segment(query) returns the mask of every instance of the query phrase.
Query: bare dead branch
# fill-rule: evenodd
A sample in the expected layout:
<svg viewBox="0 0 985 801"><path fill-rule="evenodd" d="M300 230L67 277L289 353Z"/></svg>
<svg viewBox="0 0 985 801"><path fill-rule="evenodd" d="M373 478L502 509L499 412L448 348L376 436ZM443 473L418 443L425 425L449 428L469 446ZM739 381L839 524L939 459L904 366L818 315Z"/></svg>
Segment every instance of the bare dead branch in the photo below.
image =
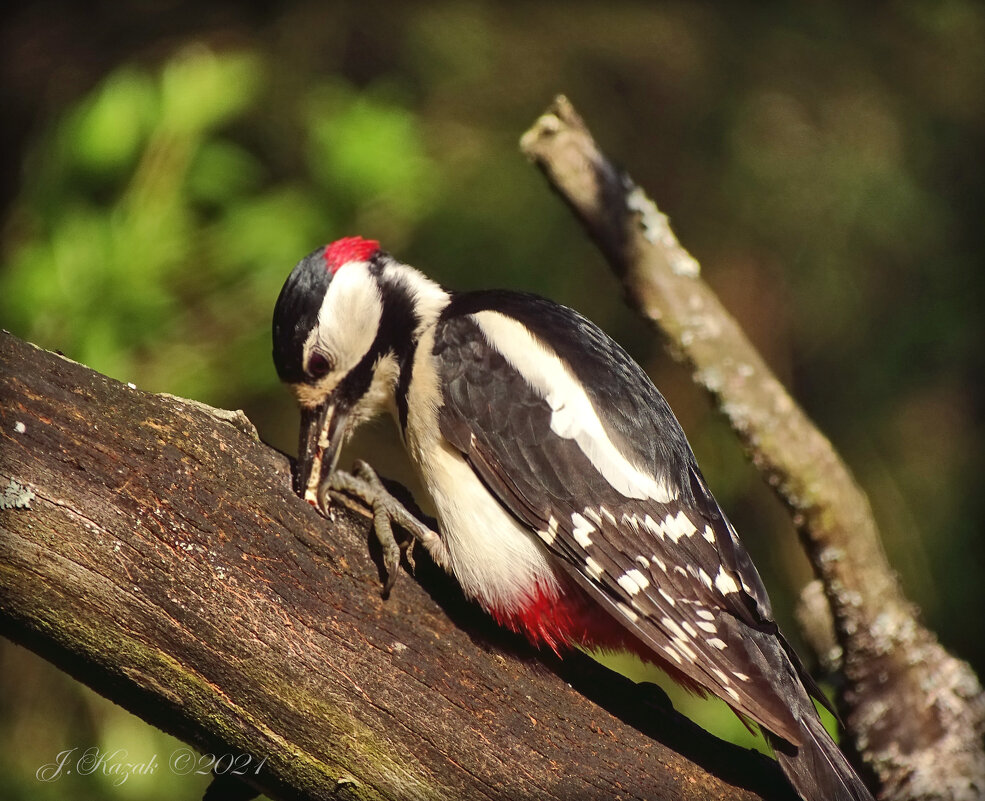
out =
<svg viewBox="0 0 985 801"><path fill-rule="evenodd" d="M788 507L828 601L846 678L841 702L850 736L866 764L875 771L886 799L968 799L985 797L985 752L981 746L985 722L985 701L978 679L967 664L950 656L918 621L884 555L868 500L835 450L791 398L701 277L698 262L678 243L664 214L628 176L616 169L598 148L586 126L565 98L561 96L522 138L521 147L575 214L622 281L628 300L664 335L673 355L692 367L694 379L711 393L757 466Z"/></svg>
<svg viewBox="0 0 985 801"><path fill-rule="evenodd" d="M662 698L584 660L540 658L466 602L452 582L419 554L416 581L403 574L388 602L380 598L380 571L368 555L369 519L341 507L329 522L291 492L288 460L260 442L245 417L177 398L141 392L2 333L0 344L0 630L136 714L207 752L249 754L265 763L249 783L274 798L459 799L791 799L790 790L770 759L718 741L673 713Z"/></svg>

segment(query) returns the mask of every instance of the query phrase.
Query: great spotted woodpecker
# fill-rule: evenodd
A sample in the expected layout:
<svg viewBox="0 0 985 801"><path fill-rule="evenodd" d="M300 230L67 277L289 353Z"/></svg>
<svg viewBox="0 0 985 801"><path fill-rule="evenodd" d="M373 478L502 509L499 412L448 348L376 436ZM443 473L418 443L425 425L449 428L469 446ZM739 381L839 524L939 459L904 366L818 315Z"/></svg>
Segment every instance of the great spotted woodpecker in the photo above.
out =
<svg viewBox="0 0 985 801"><path fill-rule="evenodd" d="M572 646L633 653L660 667L689 690L722 698L741 718L761 726L790 782L805 801L856 801L873 798L825 730L810 697L827 702L773 621L769 599L755 566L707 486L681 428L668 405L641 368L611 338L577 312L537 296L508 291L451 292L383 251L376 242L351 236L314 251L295 266L277 299L273 322L274 361L280 378L291 387L302 409L297 490L325 506L329 488L349 489L368 497L378 514L377 529L396 562L387 516L393 514L498 622L557 652ZM380 496L382 488L365 466L362 481L336 470L339 449L358 425L386 407L392 411L408 453L436 507L440 531L432 531Z"/></svg>

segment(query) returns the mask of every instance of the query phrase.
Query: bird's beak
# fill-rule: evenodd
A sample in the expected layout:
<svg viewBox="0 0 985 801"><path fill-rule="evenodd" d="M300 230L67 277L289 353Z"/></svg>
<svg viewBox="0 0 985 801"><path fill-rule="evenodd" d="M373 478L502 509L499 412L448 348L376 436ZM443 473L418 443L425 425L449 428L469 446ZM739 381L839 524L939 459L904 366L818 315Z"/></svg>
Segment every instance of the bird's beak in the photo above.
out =
<svg viewBox="0 0 985 801"><path fill-rule="evenodd" d="M330 399L324 403L314 408L302 408L298 452L298 467L296 475L296 491L306 500L317 505L320 485L329 478L336 468L341 448L344 443L348 411Z"/></svg>

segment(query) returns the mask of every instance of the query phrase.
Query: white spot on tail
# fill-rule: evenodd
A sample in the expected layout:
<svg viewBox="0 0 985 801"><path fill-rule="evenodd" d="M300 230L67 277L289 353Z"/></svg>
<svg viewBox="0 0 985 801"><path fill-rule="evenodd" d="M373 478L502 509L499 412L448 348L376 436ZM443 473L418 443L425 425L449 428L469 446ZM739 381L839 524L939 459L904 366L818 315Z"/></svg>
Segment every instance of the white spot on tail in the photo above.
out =
<svg viewBox="0 0 985 801"><path fill-rule="evenodd" d="M558 522L553 515L549 518L547 530L539 530L537 533L545 543L549 545L553 544L556 540L558 528Z"/></svg>
<svg viewBox="0 0 985 801"><path fill-rule="evenodd" d="M703 568L698 570L698 577L700 581L704 584L710 589L712 588L712 581L710 577Z"/></svg>
<svg viewBox="0 0 985 801"><path fill-rule="evenodd" d="M581 515L577 513L573 513L571 517L574 528L572 533L576 541L582 548L586 548L592 545L592 541L589 535L597 529Z"/></svg>
<svg viewBox="0 0 985 801"><path fill-rule="evenodd" d="M688 636L674 620L669 617L663 617L661 620L661 624L676 638L682 640L686 640Z"/></svg>
<svg viewBox="0 0 985 801"><path fill-rule="evenodd" d="M674 645L680 650L682 654L693 662L697 662L698 658L697 654L686 641L680 638L673 638Z"/></svg>
<svg viewBox="0 0 985 801"><path fill-rule="evenodd" d="M739 586L731 576L725 572L724 567L720 567L718 573L715 578L714 585L722 594L734 593L739 591Z"/></svg>
<svg viewBox="0 0 985 801"><path fill-rule="evenodd" d="M604 572L602 567L596 560L589 556L585 561L586 569L590 577L597 580L600 579Z"/></svg>
<svg viewBox="0 0 985 801"><path fill-rule="evenodd" d="M724 685L729 686L731 683L731 681L727 674L717 668L713 667L711 669L714 674L721 680Z"/></svg>
<svg viewBox="0 0 985 801"><path fill-rule="evenodd" d="M720 650L725 650L727 646L724 641L716 637L717 638L711 638L707 640L708 644Z"/></svg>
<svg viewBox="0 0 985 801"><path fill-rule="evenodd" d="M636 515L629 515L624 513L622 517L623 522L629 525L638 533L640 533L640 522Z"/></svg>
<svg viewBox="0 0 985 801"><path fill-rule="evenodd" d="M652 533L662 539L665 537L665 533L660 524L656 523L648 513L644 519L644 526Z"/></svg>
<svg viewBox="0 0 985 801"><path fill-rule="evenodd" d="M667 536L671 538L675 545L682 536L692 536L697 529L682 510L677 512L676 517L668 514L663 523L662 527Z"/></svg>
<svg viewBox="0 0 985 801"><path fill-rule="evenodd" d="M649 586L650 582L639 570L631 569L617 579L617 583L630 595L636 595L642 590Z"/></svg>
<svg viewBox="0 0 985 801"><path fill-rule="evenodd" d="M624 614L631 622L636 623L639 618L638 614L625 604L621 602L616 602L616 605L620 612Z"/></svg>

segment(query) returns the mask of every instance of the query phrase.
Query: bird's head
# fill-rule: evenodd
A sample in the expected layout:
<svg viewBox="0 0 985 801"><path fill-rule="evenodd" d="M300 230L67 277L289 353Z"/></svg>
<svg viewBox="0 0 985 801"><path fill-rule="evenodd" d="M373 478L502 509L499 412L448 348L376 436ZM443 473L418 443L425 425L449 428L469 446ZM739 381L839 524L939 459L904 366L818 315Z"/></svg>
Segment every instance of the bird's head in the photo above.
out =
<svg viewBox="0 0 985 801"><path fill-rule="evenodd" d="M319 484L335 470L341 447L358 424L374 415L391 398L399 370L400 337L409 339L413 331L412 309L401 314L400 282L390 273L399 271L400 266L372 240L349 236L310 253L295 266L280 292L273 315L273 359L280 379L288 385L299 402L301 414L296 490L309 500L316 500ZM401 316L410 327L399 325Z"/></svg>

